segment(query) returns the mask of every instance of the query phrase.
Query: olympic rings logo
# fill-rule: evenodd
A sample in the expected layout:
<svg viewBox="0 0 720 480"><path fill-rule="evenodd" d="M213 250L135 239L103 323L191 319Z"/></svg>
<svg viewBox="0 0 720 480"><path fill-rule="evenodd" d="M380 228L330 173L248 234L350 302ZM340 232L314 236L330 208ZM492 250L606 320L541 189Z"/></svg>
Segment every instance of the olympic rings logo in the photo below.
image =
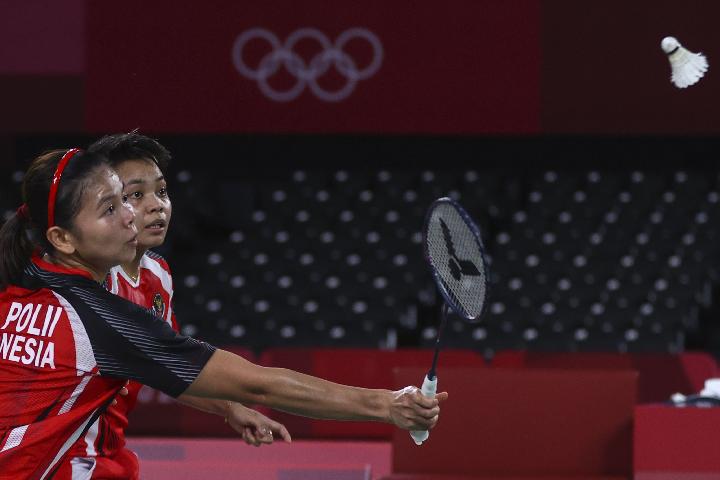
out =
<svg viewBox="0 0 720 480"><path fill-rule="evenodd" d="M369 30L362 28L350 28L339 35L333 44L326 35L314 28L302 28L291 33L283 45L274 33L262 28L252 28L241 33L236 39L232 48L232 56L233 64L240 74L249 79L256 81L262 93L267 97L277 102L288 102L298 97L307 86L316 97L326 102L337 102L345 99L353 92L358 81L372 77L379 69L383 60L383 47L377 36ZM373 51L371 63L359 70L355 61L343 49L347 43L354 39L361 39L368 42ZM273 49L260 60L256 68L249 67L243 57L245 46L252 40L265 40ZM326 73L332 65L345 79L344 85L336 90L328 90L318 85L318 79ZM308 63L299 55L292 50L298 42L309 38L318 43L322 49ZM269 78L278 72L282 65L295 79L291 87L283 91L276 89L269 84Z"/></svg>

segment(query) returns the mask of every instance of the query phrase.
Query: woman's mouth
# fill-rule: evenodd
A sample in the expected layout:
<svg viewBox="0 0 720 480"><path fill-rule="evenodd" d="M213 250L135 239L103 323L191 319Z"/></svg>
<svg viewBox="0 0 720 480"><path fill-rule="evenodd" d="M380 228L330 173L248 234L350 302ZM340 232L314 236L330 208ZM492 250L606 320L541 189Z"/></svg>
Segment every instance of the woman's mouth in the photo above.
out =
<svg viewBox="0 0 720 480"><path fill-rule="evenodd" d="M159 219L147 225L146 225L145 229L153 231L161 231L165 229L167 224L165 220Z"/></svg>

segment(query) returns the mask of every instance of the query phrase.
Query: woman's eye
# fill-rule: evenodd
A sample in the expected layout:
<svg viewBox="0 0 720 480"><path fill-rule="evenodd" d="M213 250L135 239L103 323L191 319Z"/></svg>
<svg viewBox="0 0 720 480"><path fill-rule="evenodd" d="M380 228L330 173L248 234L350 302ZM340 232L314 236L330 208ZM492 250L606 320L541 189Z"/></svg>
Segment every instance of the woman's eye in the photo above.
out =
<svg viewBox="0 0 720 480"><path fill-rule="evenodd" d="M113 214L115 210L115 206L112 204L111 204L106 211L106 214Z"/></svg>
<svg viewBox="0 0 720 480"><path fill-rule="evenodd" d="M167 189L165 188L161 188L159 191L159 196L163 197L167 196Z"/></svg>
<svg viewBox="0 0 720 480"><path fill-rule="evenodd" d="M127 194L123 194L122 197L122 201L123 203L127 203L128 199L128 195Z"/></svg>
<svg viewBox="0 0 720 480"><path fill-rule="evenodd" d="M138 199L142 197L142 193L140 192L135 192L131 194L133 199Z"/></svg>

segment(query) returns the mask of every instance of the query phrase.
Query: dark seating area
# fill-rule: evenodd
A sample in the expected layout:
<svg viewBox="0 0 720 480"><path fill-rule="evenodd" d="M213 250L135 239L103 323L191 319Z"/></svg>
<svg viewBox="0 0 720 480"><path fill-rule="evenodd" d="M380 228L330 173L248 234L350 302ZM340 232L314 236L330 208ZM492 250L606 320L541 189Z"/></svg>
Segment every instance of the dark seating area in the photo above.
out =
<svg viewBox="0 0 720 480"><path fill-rule="evenodd" d="M329 159L360 141L325 142L318 160L293 162L285 158L266 168L264 164L296 150L301 156L313 151L312 142L285 141L269 152L270 140L249 142L250 159L235 165L221 147L208 151L209 156L225 155L213 164L195 161L191 155L213 140L204 139L191 153L168 142L177 159L169 171L174 212L170 237L161 252L168 257L175 277L174 307L185 333L211 341L260 351L273 347L345 347L370 348L429 347L435 340L439 300L423 258L420 233L426 209L436 197L449 196L461 202L480 225L490 257L491 279L489 305L480 323L470 325L451 315L444 337L446 346L476 350L490 357L498 350L658 352L683 352L690 338L701 337L703 316L711 315L718 279L720 177L703 168L684 169L667 161L661 169L648 168L647 161L626 162L610 151L606 161L591 161L581 169L569 162L577 149L564 149L564 162L532 160L532 145L516 152L522 160L508 160L508 155L484 146L483 163L471 159L472 145L457 149L458 162L435 162L431 153L418 154L418 161L382 165L395 151L378 140L334 166ZM4 168L0 201L5 216L13 212L19 201L19 168ZM373 161L363 162L361 156L376 147L378 151Z"/></svg>
<svg viewBox="0 0 720 480"><path fill-rule="evenodd" d="M434 312L439 302L422 257L420 230L425 209L435 197L448 195L462 202L481 224L492 263L491 303L481 324L471 326L453 318L445 338L449 346L489 351L505 348L557 350L681 351L685 334L697 328L699 311L712 305L712 284L717 277L718 185L702 174L677 171L665 176L647 172L609 173L594 171L569 174L550 171L524 176L474 170L405 172L392 170L315 172L296 170L275 185L233 185L233 196L249 200L238 208L224 209L223 220L229 231L225 238L203 238L186 261L175 261L177 311L184 313L184 324L192 333L229 339L243 345L394 347L399 343L429 347L435 339ZM180 188L175 195L178 204L193 204L198 200ZM204 221L219 220L210 215Z"/></svg>

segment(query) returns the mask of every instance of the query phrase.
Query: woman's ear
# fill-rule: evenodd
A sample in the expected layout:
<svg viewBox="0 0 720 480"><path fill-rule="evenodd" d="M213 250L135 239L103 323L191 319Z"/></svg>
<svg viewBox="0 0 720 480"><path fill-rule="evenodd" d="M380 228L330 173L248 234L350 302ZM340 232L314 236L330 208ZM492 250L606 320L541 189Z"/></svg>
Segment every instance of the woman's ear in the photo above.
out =
<svg viewBox="0 0 720 480"><path fill-rule="evenodd" d="M75 244L76 238L67 230L57 226L54 226L46 231L46 237L49 243L58 251L64 254L70 255L76 252Z"/></svg>

